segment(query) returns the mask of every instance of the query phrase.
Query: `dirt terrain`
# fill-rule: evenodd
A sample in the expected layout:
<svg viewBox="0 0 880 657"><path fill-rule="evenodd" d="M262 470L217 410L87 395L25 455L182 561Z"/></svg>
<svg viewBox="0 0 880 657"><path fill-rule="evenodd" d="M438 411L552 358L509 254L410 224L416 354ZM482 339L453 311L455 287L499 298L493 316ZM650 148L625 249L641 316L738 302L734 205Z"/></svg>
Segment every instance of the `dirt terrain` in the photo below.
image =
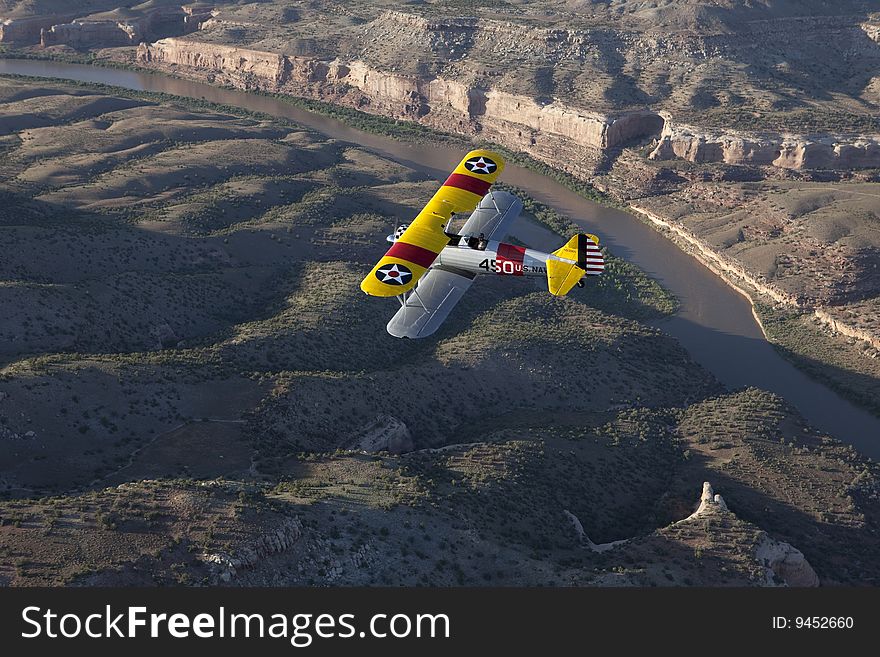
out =
<svg viewBox="0 0 880 657"><path fill-rule="evenodd" d="M674 310L674 301L642 272L609 254L606 275L563 300L548 296L541 281L480 281L437 335L424 341L397 341L383 331L393 307L361 295L356 284L383 250L383 237L428 199L438 182L348 144L322 138L292 123L139 94L114 96L92 89L0 77L2 175L0 290L5 311L0 318L0 582L13 585L205 583L242 584L857 585L878 584L878 466L809 427L779 398L758 390L726 391L672 339L644 323ZM529 204L545 221L553 211Z"/></svg>

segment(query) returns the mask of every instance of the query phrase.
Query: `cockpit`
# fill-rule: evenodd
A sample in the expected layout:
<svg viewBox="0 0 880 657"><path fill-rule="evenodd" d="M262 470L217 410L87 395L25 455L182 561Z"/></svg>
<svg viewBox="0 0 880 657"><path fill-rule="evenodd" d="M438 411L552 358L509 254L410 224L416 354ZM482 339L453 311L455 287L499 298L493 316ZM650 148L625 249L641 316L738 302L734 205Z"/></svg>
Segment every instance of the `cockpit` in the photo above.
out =
<svg viewBox="0 0 880 657"><path fill-rule="evenodd" d="M450 237L449 246L456 246L460 248L470 248L476 250L482 251L486 249L488 245L488 240L483 233L477 236L471 235L447 234Z"/></svg>

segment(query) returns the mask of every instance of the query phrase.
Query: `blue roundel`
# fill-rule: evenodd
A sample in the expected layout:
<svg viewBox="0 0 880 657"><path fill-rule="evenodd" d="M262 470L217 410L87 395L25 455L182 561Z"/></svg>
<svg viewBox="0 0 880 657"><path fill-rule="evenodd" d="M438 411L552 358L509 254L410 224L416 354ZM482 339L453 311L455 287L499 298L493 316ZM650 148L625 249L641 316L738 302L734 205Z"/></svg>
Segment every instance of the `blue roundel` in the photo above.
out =
<svg viewBox="0 0 880 657"><path fill-rule="evenodd" d="M376 277L383 283L394 285L403 285L409 282L412 277L412 272L405 266L394 262L393 264L385 265L376 270Z"/></svg>
<svg viewBox="0 0 880 657"><path fill-rule="evenodd" d="M490 174L497 168L497 164L491 159L484 156L472 158L465 162L465 167L471 172L479 174Z"/></svg>

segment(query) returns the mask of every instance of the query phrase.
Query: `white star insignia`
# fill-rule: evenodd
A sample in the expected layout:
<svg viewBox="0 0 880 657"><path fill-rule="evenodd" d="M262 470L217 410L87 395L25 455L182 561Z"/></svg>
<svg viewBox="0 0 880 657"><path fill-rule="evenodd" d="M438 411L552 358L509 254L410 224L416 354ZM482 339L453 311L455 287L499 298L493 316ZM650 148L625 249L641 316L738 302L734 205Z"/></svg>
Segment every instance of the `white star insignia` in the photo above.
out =
<svg viewBox="0 0 880 657"><path fill-rule="evenodd" d="M376 276L381 282L396 285L401 285L407 283L413 273L406 267L395 262L394 264L384 266L376 271Z"/></svg>
<svg viewBox="0 0 880 657"><path fill-rule="evenodd" d="M498 166L490 159L480 156L480 157L469 160L466 163L467 168L471 171L476 173L487 174L491 173Z"/></svg>

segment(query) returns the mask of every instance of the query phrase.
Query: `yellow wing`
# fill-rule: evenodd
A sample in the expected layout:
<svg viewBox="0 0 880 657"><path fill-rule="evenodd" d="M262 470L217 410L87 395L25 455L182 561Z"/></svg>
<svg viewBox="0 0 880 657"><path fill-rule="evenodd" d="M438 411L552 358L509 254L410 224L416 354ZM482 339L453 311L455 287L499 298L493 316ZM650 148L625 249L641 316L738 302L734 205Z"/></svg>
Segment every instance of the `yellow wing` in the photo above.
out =
<svg viewBox="0 0 880 657"><path fill-rule="evenodd" d="M361 288L366 294L385 297L399 295L413 288L418 280L427 270L450 240L443 230L453 213L465 213L473 211L503 170L505 161L497 154L487 150L474 150L467 154L432 198L374 268L362 281Z"/></svg>

